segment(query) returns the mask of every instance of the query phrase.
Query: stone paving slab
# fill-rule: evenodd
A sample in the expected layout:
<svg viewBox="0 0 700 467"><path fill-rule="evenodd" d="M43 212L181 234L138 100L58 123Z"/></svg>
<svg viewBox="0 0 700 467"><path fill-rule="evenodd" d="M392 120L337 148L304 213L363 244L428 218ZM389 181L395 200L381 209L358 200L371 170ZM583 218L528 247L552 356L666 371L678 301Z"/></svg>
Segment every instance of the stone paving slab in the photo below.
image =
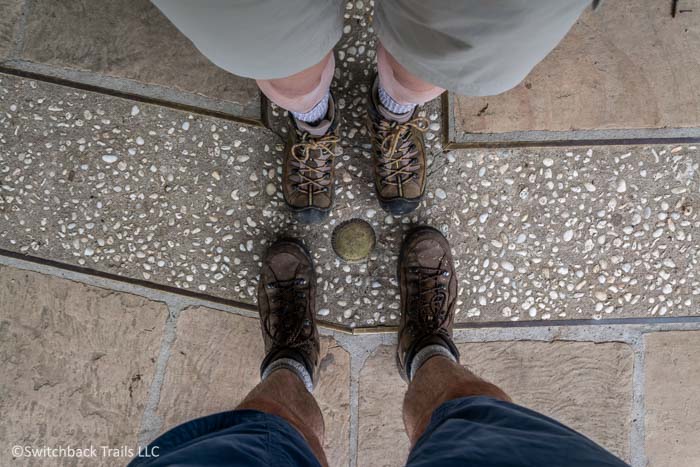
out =
<svg viewBox="0 0 700 467"><path fill-rule="evenodd" d="M697 51L700 46L700 11L695 7L678 8L686 12L671 16L672 3L653 0L640 0L633 2L616 1L604 2L597 11L587 11L553 52L534 69L521 84L511 90L496 96L482 97L454 96L451 102L455 120L455 137L458 141L470 139L467 133L502 133L532 131L571 131L617 129L655 129L697 127L700 120L700 96L697 91L700 81L700 60Z"/></svg>
<svg viewBox="0 0 700 467"><path fill-rule="evenodd" d="M57 67L49 74L62 77L63 71L89 71L101 76L131 80L138 83L155 85L168 89L200 95L220 101L217 107L236 116L260 120L261 107L258 89L253 80L235 76L215 66L148 0L82 0L67 2L58 2L50 0L32 0L26 22L25 41L17 59ZM0 17L11 7L0 4ZM2 34L0 41L5 44L9 43Z"/></svg>
<svg viewBox="0 0 700 467"><path fill-rule="evenodd" d="M558 341L552 342L521 342L458 344L464 363L477 374L498 385L518 403L557 419L588 436L622 458L629 459L629 432L631 420L633 352L627 344ZM361 371L359 389L358 465L387 466L402 466L408 454L409 444L403 428L401 409L406 385L395 370L395 347L382 346L370 357Z"/></svg>
<svg viewBox="0 0 700 467"><path fill-rule="evenodd" d="M673 332L653 333L645 335L645 421L646 455L650 467L678 466L700 466L700 445L697 440L700 429L700 395L697 390L700 385L700 368L697 357L700 353L700 332Z"/></svg>
<svg viewBox="0 0 700 467"><path fill-rule="evenodd" d="M402 409L403 399L407 386L396 370L395 356L396 346L381 346L367 359L360 373L358 393L358 432L357 465L378 467L403 466L408 455L410 446L408 438L405 433L402 418Z"/></svg>
<svg viewBox="0 0 700 467"><path fill-rule="evenodd" d="M457 321L489 321L610 318L697 315L699 290L697 252L699 182L697 146L616 147L439 153L432 147L427 195L416 214L398 219L381 212L372 189L370 155L357 128L345 124L346 143L337 155L337 207L325 223L311 227L296 224L285 209L279 187L282 144L272 132L215 119L0 74L0 248L253 304L260 260L268 244L279 236L295 236L311 246L319 275L319 318L350 327L398 324L399 303L395 271L401 237L414 223L429 223L445 232L454 250L460 282ZM377 248L366 263L347 265L334 256L329 241L334 226L355 216L369 221L377 232ZM344 118L360 123L362 100L358 98ZM427 112L438 131L438 114Z"/></svg>
<svg viewBox="0 0 700 467"><path fill-rule="evenodd" d="M259 366L264 356L264 349L258 320L205 308L191 308L184 311L177 321L177 335L170 352L157 413L163 422L161 432L190 419L210 414L233 409L259 381ZM350 358L348 353L340 347L330 338L322 338L320 381L314 393L323 412L326 429L325 450L331 466L347 466L349 461L350 373Z"/></svg>
<svg viewBox="0 0 700 467"><path fill-rule="evenodd" d="M0 358L3 367L0 388L0 406L3 422L0 426L0 439L4 441L0 454L0 465L15 465L10 448L14 445L65 447L109 446L116 449L125 446L137 450L137 438L150 384L153 378L167 313L165 305L132 295L110 291L32 272L0 266ZM23 465L74 465L74 459L64 458L61 463L54 459L35 460ZM89 465L108 465L123 464L127 459L111 459L98 455Z"/></svg>
<svg viewBox="0 0 700 467"><path fill-rule="evenodd" d="M0 60L6 58L13 51L16 39L19 29L19 20L24 0L0 0Z"/></svg>

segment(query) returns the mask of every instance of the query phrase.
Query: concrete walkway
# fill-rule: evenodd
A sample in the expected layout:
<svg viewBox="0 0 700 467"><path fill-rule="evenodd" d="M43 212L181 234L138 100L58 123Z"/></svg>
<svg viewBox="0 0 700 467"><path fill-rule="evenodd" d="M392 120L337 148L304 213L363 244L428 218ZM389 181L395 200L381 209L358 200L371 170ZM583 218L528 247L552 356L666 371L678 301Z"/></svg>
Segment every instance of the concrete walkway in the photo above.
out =
<svg viewBox="0 0 700 467"><path fill-rule="evenodd" d="M236 308L20 260L0 257L0 353L3 364L2 403L3 415L0 465L75 465L75 459L14 459L11 445L137 448L167 429L191 418L232 408L258 380L258 366L263 354L258 321L251 313ZM464 364L503 387L514 400L569 424L636 466L699 466L700 451L695 440L700 424L697 389L700 378L696 357L700 349L700 321L685 323L662 323L615 325L549 326L460 330L456 334ZM400 466L408 452L408 440L403 432L400 410L405 385L394 368L395 334L354 335L324 329L321 382L316 392L326 420L326 450L333 466ZM119 465L126 460L101 456L79 465Z"/></svg>
<svg viewBox="0 0 700 467"><path fill-rule="evenodd" d="M319 277L318 315L324 334L321 383L315 392L326 418L326 447L332 466L401 466L409 449L399 413L405 385L395 370L393 356L399 305L395 269L401 237L412 224L427 223L439 228L451 241L460 282L456 339L466 365L501 386L517 401L569 424L636 466L700 466L700 365L699 168L696 78L699 23L688 12L674 20L658 17L663 8L609 7L610 16L585 16L562 46L516 90L488 100L461 98L429 103L421 112L432 123L426 137L430 153L428 195L414 215L397 219L381 211L373 193L368 135L363 123L376 43L371 26L371 2L348 2L344 37L337 46L338 71L333 85L342 115L342 144L336 160L338 205L327 222L313 228L296 224L286 211L279 188L286 115L274 106L263 110L254 84L215 69L145 0L53 2L46 0L0 0L0 410L0 465L123 465L132 451L181 421L234 407L256 383L263 352L255 301L260 259L268 244L281 235L297 236L311 247ZM330 238L335 226L353 217L369 221L377 234L377 247L366 262L346 265L333 254ZM661 46L648 60L672 59L654 66L639 61L637 40L592 41L591 34L618 37L616 15L627 21L647 21L665 31ZM485 139L499 144L511 138L590 141L590 147L443 150ZM94 459L17 457L12 446L97 448ZM580 45L600 43L601 63L566 64ZM599 80L618 90L624 105L601 108ZM665 75L680 76L690 92L670 92ZM637 145L593 145L596 139L636 138ZM532 112L557 98L551 112ZM580 67L579 71L564 74L547 69ZM558 95L560 88L580 89L580 94ZM643 114L647 95L657 110ZM540 85L554 72L558 85ZM579 110L569 100L586 96ZM263 115L274 132L262 127Z"/></svg>
<svg viewBox="0 0 700 467"><path fill-rule="evenodd" d="M371 161L367 149L345 146L336 163L338 179L336 208L325 223L313 227L296 224L286 209L279 189L282 144L271 131L106 95L0 74L0 130L3 136L0 211L0 249L145 282L206 295L254 310L259 262L269 242L281 236L294 236L310 244L319 277L319 319L348 329L397 325L399 304L395 270L402 234L415 223L428 223L448 236L455 255L460 285L457 320L461 323L537 320L581 320L697 316L700 291L697 238L700 234L698 160L700 153L696 145L610 147L433 153L427 195L415 214L398 219L381 211L371 186ZM331 248L331 233L338 224L353 217L370 221L377 234L377 247L367 262L352 265L341 262ZM286 128L281 120L275 128Z"/></svg>

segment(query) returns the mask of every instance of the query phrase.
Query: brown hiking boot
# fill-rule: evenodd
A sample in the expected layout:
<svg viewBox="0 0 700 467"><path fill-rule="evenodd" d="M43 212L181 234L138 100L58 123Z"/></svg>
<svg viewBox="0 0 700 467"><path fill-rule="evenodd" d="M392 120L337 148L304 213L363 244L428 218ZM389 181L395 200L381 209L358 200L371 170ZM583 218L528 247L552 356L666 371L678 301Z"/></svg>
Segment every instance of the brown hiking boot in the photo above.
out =
<svg viewBox="0 0 700 467"><path fill-rule="evenodd" d="M401 376L408 381L412 378L411 365L414 358L419 351L429 345L440 345L459 361L459 353L452 340L452 330L457 292L457 282L450 247L444 236L438 231L430 227L422 226L411 231L405 239L401 249L398 266L398 277L400 288L402 313L398 334L397 363Z"/></svg>
<svg viewBox="0 0 700 467"><path fill-rule="evenodd" d="M416 117L417 109L405 115L394 114L380 105L378 97L378 81L376 77L369 102L370 131L372 138L374 161L374 176L375 188L379 202L384 210L394 215L404 215L416 209L424 195L426 183L426 152L423 134L429 127L429 121L421 117Z"/></svg>
<svg viewBox="0 0 700 467"><path fill-rule="evenodd" d="M295 367L294 361L304 366L310 377L304 384L311 390L317 379L320 347L319 336L315 321L315 301L316 283L312 260L306 249L295 240L279 240L270 247L264 257L258 287L258 305L266 354L261 366L261 374L265 371L271 363L283 359Z"/></svg>
<svg viewBox="0 0 700 467"><path fill-rule="evenodd" d="M292 125L284 152L283 172L282 180L284 199L298 221L307 224L320 222L326 218L334 203L334 165L335 149L339 139L337 135L337 123L339 119L333 96L330 97L328 115L319 123L313 126L290 117Z"/></svg>

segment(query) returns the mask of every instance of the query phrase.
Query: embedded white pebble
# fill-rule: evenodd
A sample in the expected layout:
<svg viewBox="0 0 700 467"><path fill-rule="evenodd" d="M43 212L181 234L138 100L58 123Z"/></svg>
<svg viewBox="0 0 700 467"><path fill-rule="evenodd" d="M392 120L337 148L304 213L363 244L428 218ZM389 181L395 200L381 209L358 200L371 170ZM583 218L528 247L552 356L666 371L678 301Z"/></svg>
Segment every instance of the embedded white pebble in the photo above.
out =
<svg viewBox="0 0 700 467"><path fill-rule="evenodd" d="M143 138L139 136L140 137L137 137L135 141L137 145L139 145L140 146L145 144L145 142Z"/></svg>
<svg viewBox="0 0 700 467"><path fill-rule="evenodd" d="M103 161L108 164L113 164L111 163L117 162L118 158L116 155L112 155L110 154L108 155L103 155L102 158Z"/></svg>
<svg viewBox="0 0 700 467"><path fill-rule="evenodd" d="M184 121L181 126L182 130L187 131L188 129L189 131L190 125L189 121Z"/></svg>
<svg viewBox="0 0 700 467"><path fill-rule="evenodd" d="M131 116L137 116L140 112L140 110L138 106L137 105L133 105L131 111Z"/></svg>
<svg viewBox="0 0 700 467"><path fill-rule="evenodd" d="M266 186L266 193L268 196L272 196L276 193L277 189L275 184L271 183L268 183Z"/></svg>
<svg viewBox="0 0 700 467"><path fill-rule="evenodd" d="M328 316L330 313L330 309L328 308L323 308L319 309L317 314L320 316Z"/></svg>
<svg viewBox="0 0 700 467"><path fill-rule="evenodd" d="M566 242L572 241L574 234L573 230L569 229L564 232L562 239Z"/></svg>
<svg viewBox="0 0 700 467"><path fill-rule="evenodd" d="M543 162L544 166L549 167L553 166L554 162L555 161L551 158L546 158L542 160L544 161Z"/></svg>
<svg viewBox="0 0 700 467"><path fill-rule="evenodd" d="M607 298L607 294L603 291L602 291L599 290L594 293L594 297L599 301L606 301L608 297Z"/></svg>
<svg viewBox="0 0 700 467"><path fill-rule="evenodd" d="M441 188L437 188L435 192L436 197L443 200L447 198L447 195L445 191Z"/></svg>
<svg viewBox="0 0 700 467"><path fill-rule="evenodd" d="M619 179L617 183L616 190L618 193L622 193L626 192L627 188L627 185L625 180L623 179Z"/></svg>

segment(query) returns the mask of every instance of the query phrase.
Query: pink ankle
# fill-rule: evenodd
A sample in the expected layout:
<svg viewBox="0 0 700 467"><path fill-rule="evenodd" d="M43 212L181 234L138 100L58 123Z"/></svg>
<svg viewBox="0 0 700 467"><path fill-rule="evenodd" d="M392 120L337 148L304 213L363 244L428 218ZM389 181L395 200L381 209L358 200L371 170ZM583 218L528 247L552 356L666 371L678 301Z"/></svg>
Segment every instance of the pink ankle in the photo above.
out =
<svg viewBox="0 0 700 467"><path fill-rule="evenodd" d="M271 80L256 80L258 86L268 99L282 108L292 112L305 113L311 110L329 91L335 68L335 61L332 51L320 63L287 78Z"/></svg>
<svg viewBox="0 0 700 467"><path fill-rule="evenodd" d="M442 94L445 90L424 81L412 74L396 61L386 50L380 43L377 50L377 62L380 86L384 88L393 99L403 105L416 104L420 105Z"/></svg>

